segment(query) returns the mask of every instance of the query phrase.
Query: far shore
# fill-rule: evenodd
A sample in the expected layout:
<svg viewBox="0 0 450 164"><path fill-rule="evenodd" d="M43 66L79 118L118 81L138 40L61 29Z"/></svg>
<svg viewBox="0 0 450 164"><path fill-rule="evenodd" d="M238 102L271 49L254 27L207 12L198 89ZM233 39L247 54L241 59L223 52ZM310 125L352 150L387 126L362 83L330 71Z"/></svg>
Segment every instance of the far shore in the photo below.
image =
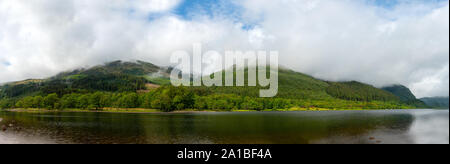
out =
<svg viewBox="0 0 450 164"><path fill-rule="evenodd" d="M155 109L102 109L98 110L92 109L67 109L59 110L39 109L3 109L3 111L14 112L38 113L55 112L77 112L84 113L82 112L95 113L128 113L133 114L133 113L137 114L162 113L188 113L209 112L219 112L210 110L206 111L189 110L177 111L169 112L165 112Z"/></svg>
<svg viewBox="0 0 450 164"><path fill-rule="evenodd" d="M138 108L132 109L124 109L108 108L96 110L94 109L66 109L60 110L39 109L32 108L28 109L0 109L0 111L17 112L35 113L56 112L80 112L103 113L120 113L143 114L153 114L176 113L194 113L217 112L281 112L304 111L339 111L372 110L411 110L409 109L334 109L314 108L293 108L289 109L269 110L258 111L252 110L233 110L229 111L221 110L184 110L168 112L164 112L157 109L142 109Z"/></svg>

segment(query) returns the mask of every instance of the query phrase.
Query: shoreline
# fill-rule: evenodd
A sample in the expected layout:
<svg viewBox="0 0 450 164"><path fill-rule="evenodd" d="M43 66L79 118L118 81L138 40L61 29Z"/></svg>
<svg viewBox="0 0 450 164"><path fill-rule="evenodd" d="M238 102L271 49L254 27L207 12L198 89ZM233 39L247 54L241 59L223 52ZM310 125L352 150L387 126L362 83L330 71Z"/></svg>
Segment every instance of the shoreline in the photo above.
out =
<svg viewBox="0 0 450 164"><path fill-rule="evenodd" d="M213 112L220 112L218 111L184 111L164 112L153 109L124 109L104 110L90 110L72 109L58 110L38 109L2 109L0 111L15 112L22 113L20 112L27 113L114 113L135 114L160 114L181 113L194 113Z"/></svg>
<svg viewBox="0 0 450 164"><path fill-rule="evenodd" d="M40 109L0 109L0 111L24 113L63 113L68 112L91 113L117 113L140 114L178 114L201 113L210 113L223 112L227 113L252 112L287 112L316 111L380 111L403 110L414 110L412 109L319 109L321 108L313 109L306 109L300 108L296 109L274 110L265 110L261 111L249 110L233 110L229 111L213 110L185 110L181 111L163 112L156 109L142 109L136 108L138 109L109 109L95 110L73 109L56 110Z"/></svg>

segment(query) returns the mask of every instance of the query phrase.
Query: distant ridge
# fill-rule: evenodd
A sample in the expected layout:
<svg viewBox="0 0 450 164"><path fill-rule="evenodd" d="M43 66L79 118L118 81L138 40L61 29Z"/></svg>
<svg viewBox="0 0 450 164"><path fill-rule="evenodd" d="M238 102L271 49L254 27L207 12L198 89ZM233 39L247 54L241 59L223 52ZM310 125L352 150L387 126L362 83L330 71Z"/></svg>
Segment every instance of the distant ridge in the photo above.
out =
<svg viewBox="0 0 450 164"><path fill-rule="evenodd" d="M426 103L425 104L433 108L444 109L449 109L449 97L428 97L426 98L421 98L422 101Z"/></svg>

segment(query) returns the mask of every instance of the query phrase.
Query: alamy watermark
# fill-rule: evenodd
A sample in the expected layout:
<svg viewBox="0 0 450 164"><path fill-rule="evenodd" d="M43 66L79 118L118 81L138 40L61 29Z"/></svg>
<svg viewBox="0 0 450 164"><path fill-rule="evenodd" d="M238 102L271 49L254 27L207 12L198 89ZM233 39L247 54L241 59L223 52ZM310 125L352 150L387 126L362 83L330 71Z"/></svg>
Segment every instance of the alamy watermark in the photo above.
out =
<svg viewBox="0 0 450 164"><path fill-rule="evenodd" d="M171 83L175 86L205 86L209 87L214 86L220 87L222 86L231 87L235 86L240 87L246 86L253 87L259 86L266 89L260 89L260 97L273 97L277 95L278 91L278 57L279 53L276 51L225 51L223 55L216 51L209 51L202 53L202 44L195 44L194 43L192 57L188 51L177 51L172 54L170 61L173 64L179 64L171 71ZM221 71L217 71L213 73L205 71L202 67L209 64L221 64ZM212 63L205 62L212 58L216 61ZM194 78L194 73L201 74Z"/></svg>

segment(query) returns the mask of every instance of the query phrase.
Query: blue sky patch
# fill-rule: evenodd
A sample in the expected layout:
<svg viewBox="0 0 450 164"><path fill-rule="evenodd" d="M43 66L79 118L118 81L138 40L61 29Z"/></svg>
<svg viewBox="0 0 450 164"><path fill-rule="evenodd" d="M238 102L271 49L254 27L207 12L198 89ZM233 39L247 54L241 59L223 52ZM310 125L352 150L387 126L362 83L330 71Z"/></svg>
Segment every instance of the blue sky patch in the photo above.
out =
<svg viewBox="0 0 450 164"><path fill-rule="evenodd" d="M449 0L367 0L368 3L374 5L382 7L389 9L392 9L396 7L397 5L402 4L422 3L427 4L440 4L440 3L448 1Z"/></svg>
<svg viewBox="0 0 450 164"><path fill-rule="evenodd" d="M186 20L191 20L198 16L213 18L221 17L222 18L226 18L231 21L238 22L243 24L242 29L249 30L255 27L257 25L254 23L250 23L245 20L241 17L243 8L233 3L232 0L185 0L174 10L174 14L175 14Z"/></svg>
<svg viewBox="0 0 450 164"><path fill-rule="evenodd" d="M399 3L398 0L374 0L375 1L371 3L375 4L373 5L381 6L385 8L391 9L393 8ZM372 0L370 0L372 1L374 1Z"/></svg>
<svg viewBox="0 0 450 164"><path fill-rule="evenodd" d="M191 19L195 16L199 15L213 17L219 16L238 17L240 11L240 7L236 6L234 3L229 0L185 0L175 9L174 13L178 15L185 19Z"/></svg>
<svg viewBox="0 0 450 164"><path fill-rule="evenodd" d="M220 18L225 18L234 22L243 24L242 29L246 30L250 30L257 26L259 22L250 22L242 18L242 13L244 9L233 2L233 0L183 0L171 13L176 15L183 19L187 20L191 20L195 19L199 17ZM416 3L431 4L436 5L436 8L439 7L444 3L441 2L448 2L448 0L360 0L370 6L378 6L386 9L391 10L395 9L399 4L412 4ZM165 14L158 13L149 15L149 20L157 19ZM389 19L395 20L395 18L391 18Z"/></svg>
<svg viewBox="0 0 450 164"><path fill-rule="evenodd" d="M2 62L2 64L6 66L10 66L12 64L10 62L6 61Z"/></svg>

